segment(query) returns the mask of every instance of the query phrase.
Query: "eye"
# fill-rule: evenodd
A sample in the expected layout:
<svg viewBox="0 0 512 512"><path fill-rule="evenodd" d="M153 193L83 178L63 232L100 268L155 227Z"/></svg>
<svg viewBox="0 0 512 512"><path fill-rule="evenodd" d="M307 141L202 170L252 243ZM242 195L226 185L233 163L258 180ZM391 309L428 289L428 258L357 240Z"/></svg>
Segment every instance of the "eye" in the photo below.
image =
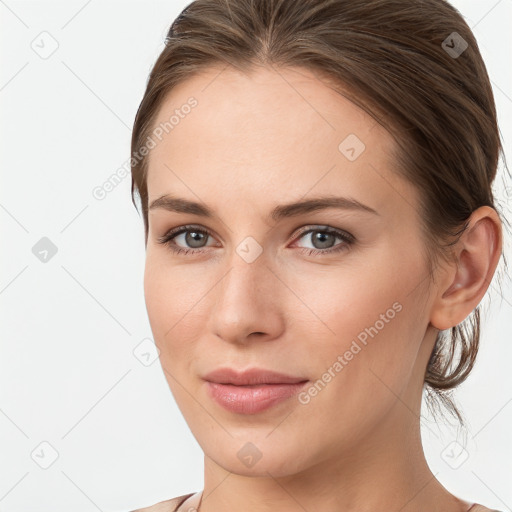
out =
<svg viewBox="0 0 512 512"><path fill-rule="evenodd" d="M328 226L306 226L299 235L299 239L309 237L313 244L313 248L299 247L300 253L323 255L348 249L355 241L355 237L347 232ZM211 235L208 230L199 228L193 225L185 225L171 230L161 237L157 238L157 242L165 245L173 252L179 254L185 254L192 253L196 254L205 252L205 248L208 247L205 243ZM183 247L175 242L180 240L182 236L181 242L190 247ZM342 242L334 245L333 245L337 238Z"/></svg>
<svg viewBox="0 0 512 512"><path fill-rule="evenodd" d="M306 230L301 232L299 239L305 238L309 238L313 245L313 248L300 248L300 252L310 255L315 254L323 254L337 252L348 249L348 247L355 242L355 237L347 232L328 226L316 226L314 227L305 227ZM343 242L333 245L336 239L339 239Z"/></svg>
<svg viewBox="0 0 512 512"><path fill-rule="evenodd" d="M158 243L164 244L175 253L186 254L191 252L194 253L204 252L202 249L207 246L201 244L210 236L208 230L200 229L195 226L186 225L173 229L157 239ZM183 248L176 244L175 240L178 240L181 235L185 235L183 242L192 246L189 248Z"/></svg>

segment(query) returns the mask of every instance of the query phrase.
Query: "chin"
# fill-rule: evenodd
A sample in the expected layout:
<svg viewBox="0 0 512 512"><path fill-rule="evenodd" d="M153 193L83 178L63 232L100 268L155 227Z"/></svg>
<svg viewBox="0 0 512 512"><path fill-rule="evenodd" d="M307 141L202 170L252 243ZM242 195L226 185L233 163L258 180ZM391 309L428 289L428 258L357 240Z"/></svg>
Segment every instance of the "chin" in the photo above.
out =
<svg viewBox="0 0 512 512"><path fill-rule="evenodd" d="M240 475L255 477L267 477L271 475L275 477L284 477L295 474L316 463L309 459L308 455L304 448L308 443L300 439L296 439L286 436L288 442L284 443L282 437L275 435L275 432L269 435L272 429L262 428L260 432L255 432L254 428L243 433L234 432L232 427L229 431L232 437L228 434L221 440L210 444L211 438L207 445L202 444L203 451L213 462L227 471Z"/></svg>

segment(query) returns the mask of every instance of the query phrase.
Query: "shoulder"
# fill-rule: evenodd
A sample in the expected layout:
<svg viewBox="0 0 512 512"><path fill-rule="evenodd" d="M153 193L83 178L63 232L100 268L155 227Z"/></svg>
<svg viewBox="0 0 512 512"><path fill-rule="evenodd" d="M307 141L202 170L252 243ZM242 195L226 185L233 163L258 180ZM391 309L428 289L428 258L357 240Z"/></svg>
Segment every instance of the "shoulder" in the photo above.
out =
<svg viewBox="0 0 512 512"><path fill-rule="evenodd" d="M132 512L175 512L178 507L187 499L195 493L190 493L183 495L164 501L160 502L150 506L138 509L131 511Z"/></svg>

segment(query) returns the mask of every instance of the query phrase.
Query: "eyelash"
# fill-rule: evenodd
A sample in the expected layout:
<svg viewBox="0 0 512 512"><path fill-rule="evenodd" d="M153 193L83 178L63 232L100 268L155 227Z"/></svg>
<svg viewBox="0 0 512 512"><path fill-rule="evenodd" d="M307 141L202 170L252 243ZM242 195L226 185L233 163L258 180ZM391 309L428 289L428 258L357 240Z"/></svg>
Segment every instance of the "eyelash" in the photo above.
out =
<svg viewBox="0 0 512 512"><path fill-rule="evenodd" d="M306 229L299 234L299 238L313 232L318 232L332 234L343 240L343 242L325 250L305 248L298 248L299 251L308 255L322 255L340 252L346 249L355 242L355 238L348 233L328 226L317 226L314 228ZM184 248L177 246L174 242L174 238L183 233L191 231L211 236L211 234L206 230L193 225L186 225L171 230L161 237L157 237L157 242L165 245L172 251L177 254L187 254L191 253L198 254L205 252L205 248Z"/></svg>

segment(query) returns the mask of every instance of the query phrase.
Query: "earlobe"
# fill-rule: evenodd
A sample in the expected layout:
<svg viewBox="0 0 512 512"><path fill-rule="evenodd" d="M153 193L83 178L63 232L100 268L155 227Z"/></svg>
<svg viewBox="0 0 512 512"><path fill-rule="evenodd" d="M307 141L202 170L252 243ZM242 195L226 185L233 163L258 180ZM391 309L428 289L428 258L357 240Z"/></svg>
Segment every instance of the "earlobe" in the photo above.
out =
<svg viewBox="0 0 512 512"><path fill-rule="evenodd" d="M502 242L501 222L495 210L487 206L483 206L473 212L467 227L454 248L454 261L449 267L444 279L439 286L439 295L432 307L430 323L441 330L448 329L457 325L466 319L478 305L489 287L501 254Z"/></svg>

